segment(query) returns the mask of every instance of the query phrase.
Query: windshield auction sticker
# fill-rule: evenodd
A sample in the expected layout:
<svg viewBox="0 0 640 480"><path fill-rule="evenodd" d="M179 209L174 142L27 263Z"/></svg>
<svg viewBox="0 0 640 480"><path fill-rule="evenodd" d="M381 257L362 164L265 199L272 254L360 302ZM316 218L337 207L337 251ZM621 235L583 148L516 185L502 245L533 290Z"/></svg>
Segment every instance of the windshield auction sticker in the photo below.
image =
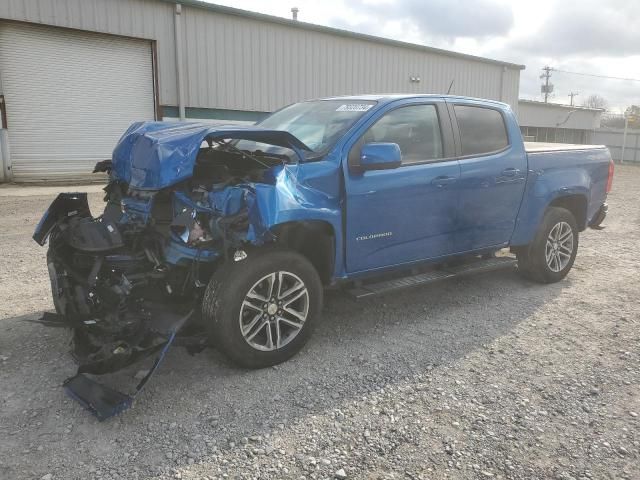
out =
<svg viewBox="0 0 640 480"><path fill-rule="evenodd" d="M365 112L374 106L371 104L343 104L336 109L336 111L341 112Z"/></svg>

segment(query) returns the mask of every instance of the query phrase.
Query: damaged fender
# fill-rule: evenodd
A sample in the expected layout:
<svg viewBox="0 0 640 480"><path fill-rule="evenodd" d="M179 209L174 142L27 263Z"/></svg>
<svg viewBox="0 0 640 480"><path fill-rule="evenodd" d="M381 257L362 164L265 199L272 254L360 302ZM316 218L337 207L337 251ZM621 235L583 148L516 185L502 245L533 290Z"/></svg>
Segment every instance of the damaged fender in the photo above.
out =
<svg viewBox="0 0 640 480"><path fill-rule="evenodd" d="M72 355L78 366L78 374L65 383L66 391L100 418L106 418L130 405L134 397L104 388L85 375L115 372L160 351L160 360L177 335L184 337L182 344L203 345L201 340L186 340L203 336L200 306L205 287L221 260L248 245L257 245L277 241L274 226L299 221L319 220L330 224L337 236L342 232L338 188L322 188L327 185L338 185L339 165L323 160L307 163L303 169L305 145L288 132L249 127L214 127L195 124L135 123L121 138L110 161L100 162L94 170L109 173L110 182L105 189L106 206L103 215L92 217L85 193L63 193L55 199L36 228L33 239L42 246L49 241L47 259L57 317L54 323L67 325L72 331ZM236 147L237 140L280 147L273 150L246 151Z"/></svg>

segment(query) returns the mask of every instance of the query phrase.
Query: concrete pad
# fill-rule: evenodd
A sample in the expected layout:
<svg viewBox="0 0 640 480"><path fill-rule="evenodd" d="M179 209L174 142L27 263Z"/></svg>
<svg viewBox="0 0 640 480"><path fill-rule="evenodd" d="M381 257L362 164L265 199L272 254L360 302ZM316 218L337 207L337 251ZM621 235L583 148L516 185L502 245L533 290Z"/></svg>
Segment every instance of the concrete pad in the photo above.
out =
<svg viewBox="0 0 640 480"><path fill-rule="evenodd" d="M36 185L14 184L0 184L0 197L20 197L43 196L49 196L64 192L79 192L96 193L101 192L105 185L101 183L91 183L93 184L79 185Z"/></svg>

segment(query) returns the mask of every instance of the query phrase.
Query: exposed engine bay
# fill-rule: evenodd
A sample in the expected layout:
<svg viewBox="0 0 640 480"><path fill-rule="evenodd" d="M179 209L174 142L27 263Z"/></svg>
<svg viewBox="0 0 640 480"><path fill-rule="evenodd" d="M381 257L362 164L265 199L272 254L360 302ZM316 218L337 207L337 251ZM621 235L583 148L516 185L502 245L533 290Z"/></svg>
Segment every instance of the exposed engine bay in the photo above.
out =
<svg viewBox="0 0 640 480"><path fill-rule="evenodd" d="M91 215L86 193L61 193L50 206L35 229L33 239L43 247L48 241L47 263L56 313L45 313L39 322L52 326L65 326L72 330L72 355L78 366L78 373L63 384L67 393L103 420L128 408L161 362L170 346L181 344L194 354L218 338L215 313L203 313L203 295L216 289L211 277L234 265L245 271L241 263L255 255L263 244L292 241L289 226L314 216L328 217L339 223L339 186L335 179L337 165L319 162L302 170L301 165L316 160L311 149L288 131L249 126L156 122L140 122L132 124L116 145L111 159L96 163L94 172L108 173L109 181L104 189L106 206L100 216ZM115 372L152 355L156 358L131 395L122 393L94 381L90 376Z"/></svg>
<svg viewBox="0 0 640 480"><path fill-rule="evenodd" d="M180 168L171 173L166 186L160 184L151 188L138 188L134 177L129 181L117 168L115 151L113 160L99 162L93 172L107 172L111 180L104 189L106 206L103 213L96 217L91 216L86 193L63 193L56 198L41 220L32 238L42 245L49 241L47 260L56 314L45 313L41 321L50 325L63 325L72 328L72 355L78 366L78 374L65 383L66 390L103 420L128 407L133 399L94 382L82 374L103 374L117 371L145 357L159 353L152 369L138 386L138 392L152 374L172 341L181 342L193 352L206 348L207 340L200 307L205 288L213 272L222 261L246 259L245 247L274 241L276 237L265 224L257 196L258 189L274 190L278 175L287 175L286 166L292 162L292 155L279 145L275 153L237 148L238 140L204 138L198 145L188 176ZM173 182L179 176L175 172L187 178Z"/></svg>
<svg viewBox="0 0 640 480"><path fill-rule="evenodd" d="M198 330L199 311L198 304L216 263L223 257L240 251L246 242L259 243L274 240L256 219L254 183L274 184L271 168L289 161L286 155L267 155L260 151L248 153L222 142L210 142L197 155L192 177L169 188L157 191L135 190L121 180L112 180L105 189L106 206L103 214L95 218L90 213L86 194L60 194L42 222L50 222L48 264L56 310L73 329L73 354L81 372L99 374L116 371L162 348L175 323L191 311L189 322L192 332ZM97 171L111 171L110 161L96 165ZM41 231L40 243L46 240Z"/></svg>

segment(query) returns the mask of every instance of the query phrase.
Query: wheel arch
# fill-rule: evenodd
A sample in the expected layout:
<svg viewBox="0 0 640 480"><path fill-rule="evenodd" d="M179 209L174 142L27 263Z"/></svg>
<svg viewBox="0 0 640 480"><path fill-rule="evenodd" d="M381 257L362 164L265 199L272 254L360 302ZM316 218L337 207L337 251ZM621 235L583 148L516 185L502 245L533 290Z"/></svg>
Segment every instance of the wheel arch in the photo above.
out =
<svg viewBox="0 0 640 480"><path fill-rule="evenodd" d="M551 207L560 207L569 210L576 220L578 231L582 231L587 227L588 209L588 189L578 187L550 189L540 187L541 191L538 195L531 189L524 192L525 197L516 221L516 226L509 245L515 247L528 245L533 239L543 220L545 213Z"/></svg>
<svg viewBox="0 0 640 480"><path fill-rule="evenodd" d="M336 250L336 235L332 224L322 220L303 220L287 222L275 225L271 229L276 238L276 244L293 250L308 259L317 271L324 285L330 283L334 273Z"/></svg>
<svg viewBox="0 0 640 480"><path fill-rule="evenodd" d="M582 194L572 194L568 195L564 195L557 197L551 201L547 207L559 207L564 208L572 213L576 221L579 231L586 229L587 223L587 213L588 201L586 196Z"/></svg>

